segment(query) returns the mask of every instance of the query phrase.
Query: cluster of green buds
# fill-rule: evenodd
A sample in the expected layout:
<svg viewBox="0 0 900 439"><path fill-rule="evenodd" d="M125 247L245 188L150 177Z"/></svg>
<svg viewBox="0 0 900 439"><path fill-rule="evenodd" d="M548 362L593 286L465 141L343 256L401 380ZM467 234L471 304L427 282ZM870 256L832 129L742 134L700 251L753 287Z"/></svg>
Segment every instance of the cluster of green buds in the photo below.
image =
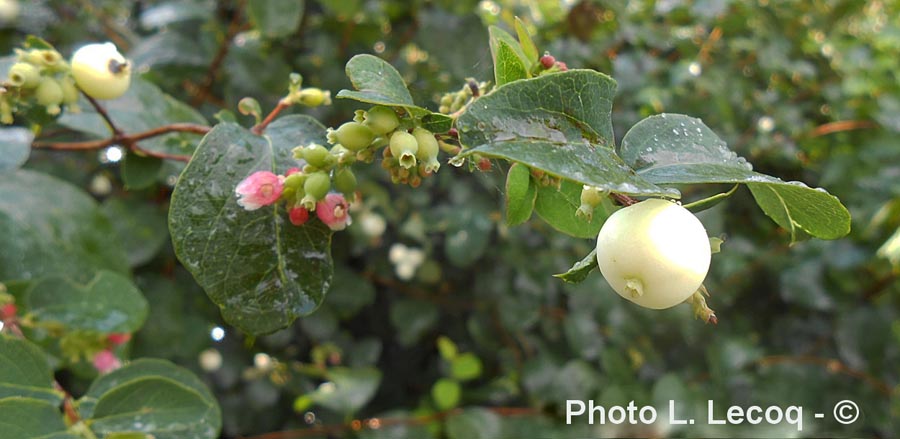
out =
<svg viewBox="0 0 900 439"><path fill-rule="evenodd" d="M584 185L580 197L580 206L576 212L576 216L577 216L591 222L593 212L596 207L599 206L608 195L608 191L592 186Z"/></svg>
<svg viewBox="0 0 900 439"><path fill-rule="evenodd" d="M328 193L333 189L342 194L348 199L353 199L357 183L356 177L349 166L355 161L355 156L342 146L334 146L330 150L323 145L312 143L305 146L299 146L293 149L294 158L305 161L304 166L297 172L291 173L285 177L282 199L294 201L288 205L304 208L311 212L315 210L317 203L325 198Z"/></svg>
<svg viewBox="0 0 900 439"><path fill-rule="evenodd" d="M402 120L394 109L386 106L375 106L369 109L357 111L354 120L345 123L336 129L329 129L327 135L328 142L334 145L332 151L336 149L355 155L356 160L367 162L373 161L375 152L380 148L384 148L382 167L389 171L393 182L401 184L408 184L415 187L421 184L421 179L437 172L440 167L438 160L439 144L433 133L420 126L416 126L416 122L410 118Z"/></svg>
<svg viewBox="0 0 900 439"><path fill-rule="evenodd" d="M474 98L477 98L483 90L487 90L488 82L477 82L471 78L467 78L466 83L461 89L455 92L450 92L443 95L440 100L439 112L445 114L451 114L460 110Z"/></svg>
<svg viewBox="0 0 900 439"><path fill-rule="evenodd" d="M19 110L19 107L28 107L35 105L44 107L47 114L54 116L60 114L63 105L69 106L70 111L77 108L78 92L69 65L59 52L51 48L16 49L16 62L9 68L6 79L0 88L0 123L13 124L13 113Z"/></svg>

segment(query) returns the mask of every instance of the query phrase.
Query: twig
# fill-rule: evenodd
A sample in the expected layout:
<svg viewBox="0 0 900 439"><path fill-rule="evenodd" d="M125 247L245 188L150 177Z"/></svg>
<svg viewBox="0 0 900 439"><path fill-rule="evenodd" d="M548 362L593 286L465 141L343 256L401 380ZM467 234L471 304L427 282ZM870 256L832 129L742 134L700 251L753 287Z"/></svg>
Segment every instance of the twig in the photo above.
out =
<svg viewBox="0 0 900 439"><path fill-rule="evenodd" d="M101 149L116 144L123 144L133 151L147 156L188 162L192 156L187 155L173 154L149 150L139 146L137 142L150 138L174 132L185 132L203 135L210 130L209 126L187 123L175 123L158 127L142 132L131 134L114 134L111 138L100 140L76 142L49 142L37 141L32 144L32 148L60 150L92 150Z"/></svg>
<svg viewBox="0 0 900 439"><path fill-rule="evenodd" d="M246 437L244 439L287 439L328 436L332 436L343 432L380 429L393 426L408 425L422 425L441 420L460 414L463 409L458 408L436 413L427 416L409 417L356 419L347 423L315 426L306 429L302 429L281 431ZM506 417L521 416L534 416L541 413L538 409L527 407L488 407L486 409L500 416Z"/></svg>
<svg viewBox="0 0 900 439"><path fill-rule="evenodd" d="M292 105L286 98L282 98L269 114L265 118L265 119L256 125L251 128L251 130L254 134L261 135L269 124L285 109Z"/></svg>
<svg viewBox="0 0 900 439"><path fill-rule="evenodd" d="M613 200L626 207L638 203L639 201L627 195L622 194L613 192L609 194Z"/></svg>
<svg viewBox="0 0 900 439"><path fill-rule="evenodd" d="M837 132L852 130L873 128L878 127L878 124L872 121L862 120L845 120L841 121L837 121L824 124L817 127L811 132L811 137L817 137Z"/></svg>
<svg viewBox="0 0 900 439"><path fill-rule="evenodd" d="M105 108L101 105L99 103L96 99L80 90L82 94L86 97L96 111L106 122L108 124L114 135L122 135L122 132L116 125L112 120Z"/></svg>

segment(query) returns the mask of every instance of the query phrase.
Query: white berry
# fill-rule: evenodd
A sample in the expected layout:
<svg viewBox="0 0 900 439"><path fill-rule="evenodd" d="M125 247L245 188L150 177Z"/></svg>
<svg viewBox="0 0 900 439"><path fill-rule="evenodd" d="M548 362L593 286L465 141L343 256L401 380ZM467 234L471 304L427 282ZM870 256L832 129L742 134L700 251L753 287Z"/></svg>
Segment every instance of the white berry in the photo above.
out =
<svg viewBox="0 0 900 439"><path fill-rule="evenodd" d="M99 43L84 45L73 54L71 62L72 73L78 87L88 95L97 99L114 99L123 95L128 89L130 82L131 70L130 65L113 43Z"/></svg>
<svg viewBox="0 0 900 439"><path fill-rule="evenodd" d="M653 309L669 308L683 302L700 287L709 269L711 253L708 237L702 224L691 212L677 204L659 199L650 199L616 211L608 218L599 232L597 244L597 259L602 275L619 295L639 305Z"/></svg>

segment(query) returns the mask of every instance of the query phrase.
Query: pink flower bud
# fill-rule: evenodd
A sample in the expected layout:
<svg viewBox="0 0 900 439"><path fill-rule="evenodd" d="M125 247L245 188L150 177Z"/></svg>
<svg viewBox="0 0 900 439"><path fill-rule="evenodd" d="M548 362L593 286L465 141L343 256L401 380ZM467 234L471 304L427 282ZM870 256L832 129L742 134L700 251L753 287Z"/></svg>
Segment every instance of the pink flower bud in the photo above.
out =
<svg viewBox="0 0 900 439"><path fill-rule="evenodd" d="M350 220L349 213L349 204L342 195L334 193L330 193L322 200L317 203L315 211L319 219L324 223L332 230L336 231L343 230L348 224Z"/></svg>
<svg viewBox="0 0 900 439"><path fill-rule="evenodd" d="M103 350L95 355L93 359L93 365L99 373L104 374L111 372L121 367L122 365L119 359L109 350Z"/></svg>
<svg viewBox="0 0 900 439"><path fill-rule="evenodd" d="M546 69L552 68L555 63L556 63L556 59L552 55L546 54L542 56L541 56L539 60L542 66Z"/></svg>
<svg viewBox="0 0 900 439"><path fill-rule="evenodd" d="M17 305L10 303L3 305L0 309L0 320L5 319L10 319L16 316L17 312Z"/></svg>
<svg viewBox="0 0 900 439"><path fill-rule="evenodd" d="M246 210L251 211L273 203L278 200L283 190L283 178L271 172L265 171L259 171L252 174L244 180L236 187L235 192L238 197L238 204Z"/></svg>
<svg viewBox="0 0 900 439"><path fill-rule="evenodd" d="M558 62L556 64L560 71L567 71L568 69L567 64L564 62L560 62L562 61Z"/></svg>
<svg viewBox="0 0 900 439"><path fill-rule="evenodd" d="M309 212L306 208L298 206L293 208L289 211L289 218L291 223L296 226L300 226L304 224L309 218Z"/></svg>
<svg viewBox="0 0 900 439"><path fill-rule="evenodd" d="M298 167L293 167L291 168L290 168L286 171L285 176L289 176L293 174L301 172L301 169Z"/></svg>
<svg viewBox="0 0 900 439"><path fill-rule="evenodd" d="M107 341L114 346L118 346L127 343L131 338L131 333L114 333L107 336Z"/></svg>

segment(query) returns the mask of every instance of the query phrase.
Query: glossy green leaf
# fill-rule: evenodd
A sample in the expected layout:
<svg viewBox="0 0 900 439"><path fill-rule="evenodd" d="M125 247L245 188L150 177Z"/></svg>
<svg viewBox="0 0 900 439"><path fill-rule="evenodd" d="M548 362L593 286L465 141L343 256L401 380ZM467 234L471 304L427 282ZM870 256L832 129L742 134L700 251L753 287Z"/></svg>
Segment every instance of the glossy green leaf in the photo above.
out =
<svg viewBox="0 0 900 439"><path fill-rule="evenodd" d="M172 379L159 376L146 376L125 382L106 391L98 398L88 425L93 432L100 435L116 432L139 432L153 435L155 439L206 438L216 438L221 427L221 420L218 406L213 402L208 401L199 392Z"/></svg>
<svg viewBox="0 0 900 439"><path fill-rule="evenodd" d="M530 67L530 63L534 63L538 61L539 53L537 48L531 36L527 30L523 21L518 17L516 17L514 25L517 37L526 61L526 68Z"/></svg>
<svg viewBox="0 0 900 439"><path fill-rule="evenodd" d="M365 406L374 395L381 381L382 372L375 368L365 368L353 369L342 367L336 367L328 370L327 377L330 385L321 386L310 396L315 403L329 409L340 413L349 414L355 413Z"/></svg>
<svg viewBox="0 0 900 439"><path fill-rule="evenodd" d="M656 184L695 183L745 183L750 188L758 204L771 219L791 232L793 241L803 239L803 233L823 239L836 239L846 235L850 229L850 214L839 200L822 189L814 189L798 182L785 182L774 177L752 171L752 166L744 159L738 156L711 130L698 119L678 114L662 114L644 119L633 127L624 137L620 151L623 159L637 171L639 175Z"/></svg>
<svg viewBox="0 0 900 439"><path fill-rule="evenodd" d="M494 67L495 72L495 83L499 86L522 79L528 78L526 66L509 44L501 40L497 42L497 48Z"/></svg>
<svg viewBox="0 0 900 439"><path fill-rule="evenodd" d="M520 163L514 163L509 169L507 177L505 190L506 198L506 221L507 225L512 226L518 225L527 221L532 215L537 194L537 188L531 177L530 169L527 166Z"/></svg>
<svg viewBox="0 0 900 439"><path fill-rule="evenodd" d="M40 399L18 396L12 397L0 398L0 435L5 438L14 439L77 439L77 436L66 433L66 427L61 413L55 404Z"/></svg>
<svg viewBox="0 0 900 439"><path fill-rule="evenodd" d="M535 203L535 211L542 219L558 231L580 238L596 238L607 216L601 207L596 208L590 221L584 218L576 216L576 211L581 206L580 197L582 185L563 180L559 188L552 186L542 186L537 188L537 197Z"/></svg>
<svg viewBox="0 0 900 439"><path fill-rule="evenodd" d="M27 128L17 127L0 128L0 172L18 168L26 162L30 154L31 144L34 138L33 132Z"/></svg>
<svg viewBox="0 0 900 439"><path fill-rule="evenodd" d="M837 198L821 189L814 189L795 182L781 184L747 183L757 203L768 216L779 225L791 232L792 240L797 242L802 236L801 232L821 239L838 239L848 234L850 230L850 214Z"/></svg>
<svg viewBox="0 0 900 439"><path fill-rule="evenodd" d="M612 150L614 135L610 116L616 81L603 74L587 70L572 70L567 72L547 75L512 83L478 99L457 121L461 142L469 148L459 157L463 158L475 153L485 156L519 162L562 178L616 192L632 195L678 197L678 192L673 189L660 188L635 174Z"/></svg>
<svg viewBox="0 0 900 439"><path fill-rule="evenodd" d="M251 334L268 333L287 326L300 316L308 314L319 306L329 288L332 271L330 248L331 231L315 217L301 227L291 225L282 206L277 204L248 212L238 205L233 189L252 172L265 170L281 173L297 165L290 152L293 147L314 142L325 144L324 129L317 121L305 116L291 116L278 119L268 128L264 136L257 136L235 124L218 124L203 140L179 179L172 197L169 218L169 226L177 256L217 305L228 322Z"/></svg>
<svg viewBox="0 0 900 439"><path fill-rule="evenodd" d="M464 410L458 414L448 417L445 422L446 431L448 439L488 439L500 437L501 430L502 426L500 417L487 409L477 408L473 408Z"/></svg>
<svg viewBox="0 0 900 439"><path fill-rule="evenodd" d="M683 205L684 208L695 213L700 212L713 207L717 205L735 193L739 185L735 184L731 189L726 192L713 195L709 197Z"/></svg>
<svg viewBox="0 0 900 439"><path fill-rule="evenodd" d="M395 68L387 62L376 56L365 54L355 56L348 61L345 71L356 91L346 90L341 90L335 97L352 99L362 102L394 107L402 107L414 115L419 116L431 113L427 110L416 106L403 79Z"/></svg>
<svg viewBox="0 0 900 439"><path fill-rule="evenodd" d="M36 399L57 405L62 399L62 394L53 388L53 376L47 360L46 354L37 346L26 340L0 334L0 398L16 396Z"/></svg>
<svg viewBox="0 0 900 439"><path fill-rule="evenodd" d="M129 151L122 162L121 175L126 188L130 190L144 189L156 183L163 165L163 159L154 157L141 156Z"/></svg>
<svg viewBox="0 0 900 439"><path fill-rule="evenodd" d="M278 38L288 36L297 30L300 24L304 7L304 0L294 0L290 1L276 0L254 0L247 3L247 8L250 18L258 30L264 35L270 38Z"/></svg>
<svg viewBox="0 0 900 439"><path fill-rule="evenodd" d="M523 66L528 66L529 60L523 50L521 45L510 33L499 27L495 26L489 26L488 30L489 36L489 45L491 52L493 64L495 68L495 74L501 50L501 43L505 44L512 52Z"/></svg>
<svg viewBox="0 0 900 439"><path fill-rule="evenodd" d="M423 116L421 120L421 126L426 129L434 133L445 133L452 128L453 119L447 115L439 113L431 113Z"/></svg>
<svg viewBox="0 0 900 439"><path fill-rule="evenodd" d="M460 381L466 381L478 378L482 373L482 362L474 353L468 352L457 356L451 360L451 373L452 377Z"/></svg>
<svg viewBox="0 0 900 439"><path fill-rule="evenodd" d="M135 267L147 263L162 249L169 237L165 213L159 206L153 203L140 202L135 198L109 198L102 204L101 209L112 224L115 231L116 239L124 249L130 266Z"/></svg>
<svg viewBox="0 0 900 439"><path fill-rule="evenodd" d="M598 262L596 256L596 248L593 248L590 253L581 260L575 263L570 269L563 273L557 274L553 276L559 278L568 283L579 283L585 280L591 272L598 268Z"/></svg>
<svg viewBox="0 0 900 439"><path fill-rule="evenodd" d="M121 368L100 377L93 382L84 396L77 401L78 412L82 418L93 418L96 404L105 394L122 386L137 381L154 377L164 378L176 382L182 386L194 391L206 402L211 405L217 405L216 398L203 382L190 371L165 360L155 359L138 359ZM217 426L221 421L220 417L213 416L209 420Z"/></svg>
<svg viewBox="0 0 900 439"><path fill-rule="evenodd" d="M457 381L446 378L441 378L435 382L431 389L431 395L434 400L436 407L440 410L448 410L456 407L459 403L461 396L461 386Z"/></svg>
<svg viewBox="0 0 900 439"><path fill-rule="evenodd" d="M124 273L128 272L127 260L119 242L110 239L114 234L111 224L90 196L73 185L42 173L26 170L18 170L4 174L0 181L0 237L0 280L33 279L52 274L66 275L84 281L89 280L97 270L102 268Z"/></svg>
<svg viewBox="0 0 900 439"><path fill-rule="evenodd" d="M134 77L128 91L120 98L101 102L118 128L127 133L136 133L173 123L190 123L204 125L208 123L198 111L161 91L157 86L139 77ZM111 131L107 124L88 102L83 97L79 104L81 110L80 114L67 111L57 120L63 126L99 139L110 138ZM142 147L152 151L190 155L200 137L196 134L184 133L171 133L139 141Z"/></svg>
<svg viewBox="0 0 900 439"><path fill-rule="evenodd" d="M52 275L34 281L26 293L26 304L30 315L37 324L59 326L72 330L92 330L104 333L131 333L140 328L147 316L148 304L141 293L128 278L114 272L101 270L89 282L82 284L64 276Z"/></svg>

